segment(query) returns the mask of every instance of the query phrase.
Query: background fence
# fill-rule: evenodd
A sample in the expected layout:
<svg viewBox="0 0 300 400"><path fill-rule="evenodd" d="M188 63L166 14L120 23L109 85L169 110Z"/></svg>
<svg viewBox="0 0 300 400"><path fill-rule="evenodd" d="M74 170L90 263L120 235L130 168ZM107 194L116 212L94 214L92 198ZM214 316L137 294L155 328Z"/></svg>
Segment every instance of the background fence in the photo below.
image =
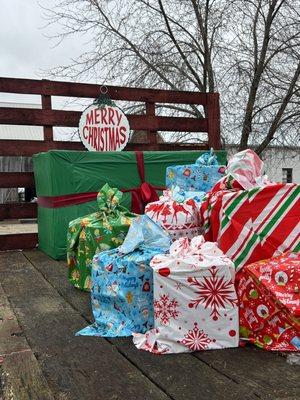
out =
<svg viewBox="0 0 300 400"><path fill-rule="evenodd" d="M148 143L128 143L125 150L202 150L212 147L217 150L221 148L220 137L220 124L219 95L215 93L202 93L194 92L131 88L112 86L107 86L108 91L107 95L113 100L126 101L145 103L145 115L127 115L132 130L139 131L147 131ZM24 108L0 107L0 124L39 126L43 127L44 141L28 140L5 140L0 138L0 156L25 156L30 157L36 153L54 149L77 150L86 150L81 142L67 141L58 141L53 139L53 127L77 127L81 113L80 111L52 109L52 96L57 96L77 98L88 98L92 100L98 96L100 91L100 86L93 84L9 78L0 78L0 92L41 96L42 109ZM156 104L173 104L202 105L205 113L205 118L160 116L155 115ZM156 131L185 132L207 132L207 143L201 144L159 143ZM9 203L0 205L0 219L36 218L37 214L37 203ZM15 188L19 187L34 188L34 177L32 172L0 172L0 188ZM37 234L33 233L0 235L0 249L34 248L37 243Z"/></svg>

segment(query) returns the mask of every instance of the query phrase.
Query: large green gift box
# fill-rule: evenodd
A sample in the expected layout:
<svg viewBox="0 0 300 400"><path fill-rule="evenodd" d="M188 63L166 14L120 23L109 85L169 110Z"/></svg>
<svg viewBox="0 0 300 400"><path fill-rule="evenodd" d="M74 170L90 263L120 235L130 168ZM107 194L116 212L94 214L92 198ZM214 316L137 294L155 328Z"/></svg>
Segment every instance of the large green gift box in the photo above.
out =
<svg viewBox="0 0 300 400"><path fill-rule="evenodd" d="M125 190L122 205L127 208L131 209L131 195L136 201L136 197L143 197L147 191L148 187L140 188L143 181L148 183L157 188L165 187L165 176L167 166L193 163L203 152L195 151L174 151L118 152L98 152L53 150L37 154L33 156L35 182L38 199L38 226L39 248L54 259L66 259L66 239L69 222L75 219L97 211L96 195L100 188L106 183L123 191ZM216 153L220 165L226 164L226 151L221 151Z"/></svg>

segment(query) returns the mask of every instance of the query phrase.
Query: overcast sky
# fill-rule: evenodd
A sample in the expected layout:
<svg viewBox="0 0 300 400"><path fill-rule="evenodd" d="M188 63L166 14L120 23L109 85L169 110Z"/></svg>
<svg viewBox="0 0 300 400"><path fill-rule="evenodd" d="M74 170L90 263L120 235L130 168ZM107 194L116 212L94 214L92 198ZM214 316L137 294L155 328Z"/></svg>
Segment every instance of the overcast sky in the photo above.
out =
<svg viewBox="0 0 300 400"><path fill-rule="evenodd" d="M80 41L71 38L54 48L54 42L45 37L60 28L56 26L45 28L47 22L43 17L44 11L39 4L49 8L55 4L55 0L0 0L0 55L0 77L11 77L41 79L50 77L46 71L56 66L69 63L70 59L75 57L81 53L81 48ZM0 93L0 101L22 101L21 97ZM30 96L26 97L22 96L23 101L33 101L34 97Z"/></svg>

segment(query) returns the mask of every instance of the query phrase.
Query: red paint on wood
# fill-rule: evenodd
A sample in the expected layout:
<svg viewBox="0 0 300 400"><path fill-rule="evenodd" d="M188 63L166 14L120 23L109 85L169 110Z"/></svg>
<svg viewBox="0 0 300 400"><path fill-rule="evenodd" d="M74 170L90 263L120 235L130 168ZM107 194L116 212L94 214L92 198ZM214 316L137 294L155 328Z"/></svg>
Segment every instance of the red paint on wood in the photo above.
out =
<svg viewBox="0 0 300 400"><path fill-rule="evenodd" d="M0 250L7 250L26 249L30 249L35 248L38 242L38 235L35 233L24 233L22 234L18 234L0 235Z"/></svg>
<svg viewBox="0 0 300 400"><path fill-rule="evenodd" d="M0 155L5 156L31 156L37 153L52 150L68 150L87 151L81 142L65 142L60 141L46 142L42 141L0 140ZM167 151L190 150L204 150L208 149L207 144L196 144L174 143L145 144L136 143L128 143L124 150L127 151L134 151L138 150L143 151Z"/></svg>
<svg viewBox="0 0 300 400"><path fill-rule="evenodd" d="M34 178L34 174L31 172L1 172L0 175L0 188L6 188L27 187L34 187L35 185ZM1 152L2 154L2 149Z"/></svg>
<svg viewBox="0 0 300 400"><path fill-rule="evenodd" d="M205 108L206 114L206 118L208 122L208 143L210 148L214 148L216 150L221 150L220 129L220 118L219 97L219 93L207 93L207 104Z"/></svg>
<svg viewBox="0 0 300 400"><path fill-rule="evenodd" d="M0 108L0 124L29 125L40 126L49 125L54 126L77 127L82 112L76 111L54 110L15 108L2 107L4 108ZM199 132L207 132L208 128L208 123L207 119L202 119L182 117L168 117L141 115L127 115L131 129L135 130L164 131L176 131Z"/></svg>
<svg viewBox="0 0 300 400"><path fill-rule="evenodd" d="M36 218L37 216L37 203L8 203L6 204L0 204L0 220L3 219L10 219L31 218Z"/></svg>
<svg viewBox="0 0 300 400"><path fill-rule="evenodd" d="M92 84L68 82L63 82L43 80L38 80L11 78L0 78L0 92L15 93L34 94L71 97L78 97L95 99L99 94L100 85ZM206 94L197 92L148 89L134 88L114 86L107 86L109 97L114 100L121 100L145 102L167 103L180 104L206 104Z"/></svg>
<svg viewBox="0 0 300 400"><path fill-rule="evenodd" d="M146 115L149 116L155 116L155 103L153 102L146 102ZM147 135L150 143L153 144L157 143L157 133L158 132L149 130L147 133L149 134Z"/></svg>
<svg viewBox="0 0 300 400"><path fill-rule="evenodd" d="M47 95L41 95L42 109L45 110L50 110L52 109L51 96ZM44 131L44 140L53 140L53 127L51 126L46 125L43 127Z"/></svg>

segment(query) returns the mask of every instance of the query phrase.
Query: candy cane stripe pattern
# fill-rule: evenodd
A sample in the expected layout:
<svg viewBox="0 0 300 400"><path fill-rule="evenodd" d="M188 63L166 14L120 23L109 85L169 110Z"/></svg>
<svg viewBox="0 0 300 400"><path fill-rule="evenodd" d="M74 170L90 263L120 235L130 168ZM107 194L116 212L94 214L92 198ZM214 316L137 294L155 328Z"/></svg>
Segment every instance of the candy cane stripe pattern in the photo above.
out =
<svg viewBox="0 0 300 400"><path fill-rule="evenodd" d="M238 270L247 264L276 255L288 250L300 251L300 232L299 228L300 212L300 186L295 184L273 184L262 187L246 190L218 192L214 197L214 202L212 206L203 204L206 225L205 238L216 242L225 254L233 260Z"/></svg>

